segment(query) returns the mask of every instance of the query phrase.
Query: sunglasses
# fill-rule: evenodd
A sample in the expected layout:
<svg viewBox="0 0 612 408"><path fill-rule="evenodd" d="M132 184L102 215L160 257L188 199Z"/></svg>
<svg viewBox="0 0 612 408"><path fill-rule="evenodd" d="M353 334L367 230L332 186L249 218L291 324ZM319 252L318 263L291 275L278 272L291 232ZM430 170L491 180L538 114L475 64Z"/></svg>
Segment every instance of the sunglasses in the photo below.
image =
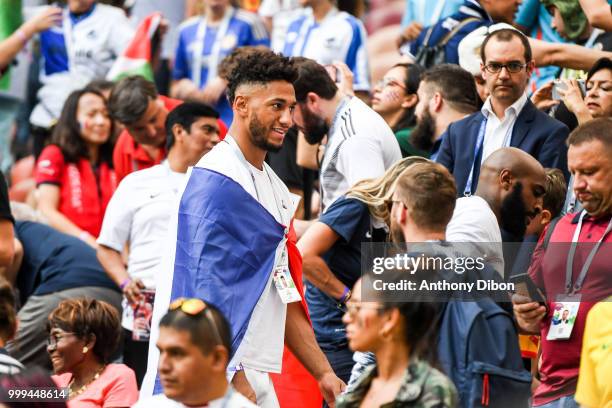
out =
<svg viewBox="0 0 612 408"><path fill-rule="evenodd" d="M179 310L188 315L195 317L203 313L205 318L210 324L217 344L222 345L224 344L214 318L210 309L206 303L202 300L197 298L179 298L170 304L169 309L171 311Z"/></svg>

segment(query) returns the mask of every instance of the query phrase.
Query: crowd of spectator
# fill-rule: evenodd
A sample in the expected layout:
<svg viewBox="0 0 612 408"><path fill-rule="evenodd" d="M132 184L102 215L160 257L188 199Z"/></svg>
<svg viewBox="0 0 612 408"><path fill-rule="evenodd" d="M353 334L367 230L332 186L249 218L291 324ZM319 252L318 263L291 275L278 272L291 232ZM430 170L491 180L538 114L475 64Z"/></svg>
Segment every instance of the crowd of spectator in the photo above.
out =
<svg viewBox="0 0 612 408"><path fill-rule="evenodd" d="M612 267L607 256L612 236L612 0L75 0L0 0L0 406L137 407L475 407L612 408ZM420 265L411 270L385 266L386 288L488 284L473 297L456 290L412 290L393 296L372 286L381 275L368 264L372 252L384 248L385 256L458 260L474 254L484 262L479 271Z"/></svg>

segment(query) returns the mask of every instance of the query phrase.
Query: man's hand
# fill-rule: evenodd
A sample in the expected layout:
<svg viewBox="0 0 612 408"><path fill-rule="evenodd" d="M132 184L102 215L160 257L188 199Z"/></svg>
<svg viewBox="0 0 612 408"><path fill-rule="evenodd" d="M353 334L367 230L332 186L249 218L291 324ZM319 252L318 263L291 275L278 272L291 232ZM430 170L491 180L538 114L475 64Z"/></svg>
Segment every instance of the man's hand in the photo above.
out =
<svg viewBox="0 0 612 408"><path fill-rule="evenodd" d="M231 382L234 388L240 393L248 399L255 404L257 403L256 393L248 381L244 370L236 372L233 377Z"/></svg>
<svg viewBox="0 0 612 408"><path fill-rule="evenodd" d="M62 9L54 6L50 6L26 22L22 27L26 33L30 37L35 34L48 29L54 25L60 24L62 20Z"/></svg>
<svg viewBox="0 0 612 408"><path fill-rule="evenodd" d="M540 330L539 324L546 314L546 307L539 304L524 296L514 294L512 297L513 308L519 327L526 332L533 334L538 334Z"/></svg>
<svg viewBox="0 0 612 408"><path fill-rule="evenodd" d="M323 397L329 406L330 408L334 408L336 396L345 390L346 384L332 372L327 372L322 376L318 382L319 387Z"/></svg>
<svg viewBox="0 0 612 408"><path fill-rule="evenodd" d="M400 47L405 43L414 41L420 34L424 27L418 22L414 21L405 28L400 34L397 40L397 46Z"/></svg>
<svg viewBox="0 0 612 408"><path fill-rule="evenodd" d="M140 279L133 279L123 288L123 292L129 304L133 307L137 306L141 298L141 290L146 288Z"/></svg>

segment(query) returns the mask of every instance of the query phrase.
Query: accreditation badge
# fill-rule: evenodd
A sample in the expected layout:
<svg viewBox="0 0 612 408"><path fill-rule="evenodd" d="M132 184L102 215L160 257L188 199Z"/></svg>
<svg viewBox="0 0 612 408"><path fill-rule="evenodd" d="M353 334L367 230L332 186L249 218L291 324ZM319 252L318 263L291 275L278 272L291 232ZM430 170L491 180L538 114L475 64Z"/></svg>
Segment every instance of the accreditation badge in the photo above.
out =
<svg viewBox="0 0 612 408"><path fill-rule="evenodd" d="M282 302L286 304L301 301L301 296L291 276L288 265L287 251L285 247L281 256L281 260L277 266L273 269L273 278L275 286L281 298Z"/></svg>
<svg viewBox="0 0 612 408"><path fill-rule="evenodd" d="M577 316L580 305L581 295L563 295L565 296L559 297L557 301L553 303L553 314L546 339L549 340L566 340L570 338Z"/></svg>

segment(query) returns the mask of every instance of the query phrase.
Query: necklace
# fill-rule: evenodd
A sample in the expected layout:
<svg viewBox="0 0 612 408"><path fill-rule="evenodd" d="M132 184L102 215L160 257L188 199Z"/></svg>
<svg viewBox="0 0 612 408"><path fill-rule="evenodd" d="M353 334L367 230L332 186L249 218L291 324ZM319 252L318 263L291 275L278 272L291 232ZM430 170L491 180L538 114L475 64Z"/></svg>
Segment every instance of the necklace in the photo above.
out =
<svg viewBox="0 0 612 408"><path fill-rule="evenodd" d="M68 386L69 394L69 399L72 399L77 396L81 394L86 390L89 385L99 378L101 373L103 372L107 365L103 365L100 369L98 369L91 380L85 384L79 389L75 391L72 388L72 387L74 383L74 377L71 381Z"/></svg>

